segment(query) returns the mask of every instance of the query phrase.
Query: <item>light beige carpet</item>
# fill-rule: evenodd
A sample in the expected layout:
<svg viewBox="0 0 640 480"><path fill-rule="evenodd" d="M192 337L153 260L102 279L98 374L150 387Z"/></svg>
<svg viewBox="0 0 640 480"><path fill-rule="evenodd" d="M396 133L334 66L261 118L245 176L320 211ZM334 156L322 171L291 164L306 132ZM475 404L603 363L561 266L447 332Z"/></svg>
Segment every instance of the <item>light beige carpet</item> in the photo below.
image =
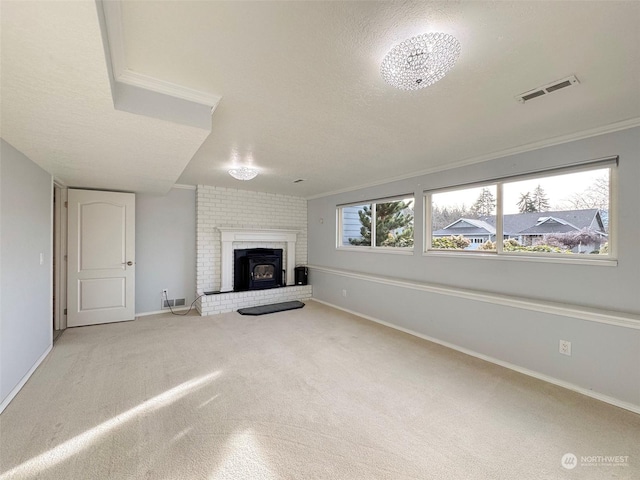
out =
<svg viewBox="0 0 640 480"><path fill-rule="evenodd" d="M464 479L565 479L640 478L640 416L313 302L303 309L258 317L241 316L236 313L207 317L166 315L142 318L133 322L69 329L61 336L50 355L0 417L1 478L84 479ZM593 460L581 466L581 456L628 456L626 464L610 467ZM570 471L561 466L561 456L575 453L578 465Z"/></svg>

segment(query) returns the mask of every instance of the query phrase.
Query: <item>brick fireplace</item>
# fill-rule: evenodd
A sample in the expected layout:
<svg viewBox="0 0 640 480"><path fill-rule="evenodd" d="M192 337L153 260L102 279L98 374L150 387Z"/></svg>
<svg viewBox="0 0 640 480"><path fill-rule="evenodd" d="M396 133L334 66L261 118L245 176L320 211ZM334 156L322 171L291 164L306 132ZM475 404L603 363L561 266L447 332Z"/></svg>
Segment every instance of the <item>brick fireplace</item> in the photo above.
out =
<svg viewBox="0 0 640 480"><path fill-rule="evenodd" d="M296 264L295 253L296 255L297 231L293 230L267 229L237 229L220 227L222 248L221 249L221 292L228 292L234 290L233 280L234 276L234 244L245 244L250 243L255 244L255 247L267 244L281 243L286 244L286 250L285 255L286 261L285 265L286 271L286 285L294 285L294 268Z"/></svg>
<svg viewBox="0 0 640 480"><path fill-rule="evenodd" d="M204 296L195 303L202 316L233 311L239 308L292 300L304 300L311 297L311 286L294 286L294 269L297 264L307 264L307 231L306 202L303 198L198 185L196 193L197 209L197 245L196 286L198 295L212 291L217 293ZM234 292L234 249L283 249L282 268L286 270L286 287Z"/></svg>

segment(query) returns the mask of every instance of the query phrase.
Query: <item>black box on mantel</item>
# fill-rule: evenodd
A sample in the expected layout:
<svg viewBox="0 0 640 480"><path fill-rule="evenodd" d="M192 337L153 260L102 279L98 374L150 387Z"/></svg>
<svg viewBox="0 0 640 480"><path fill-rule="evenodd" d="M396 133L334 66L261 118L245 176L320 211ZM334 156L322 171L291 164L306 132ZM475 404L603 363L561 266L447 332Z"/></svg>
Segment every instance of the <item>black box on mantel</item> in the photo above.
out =
<svg viewBox="0 0 640 480"><path fill-rule="evenodd" d="M297 266L294 270L295 281L295 285L307 285L308 283L308 267L304 266Z"/></svg>

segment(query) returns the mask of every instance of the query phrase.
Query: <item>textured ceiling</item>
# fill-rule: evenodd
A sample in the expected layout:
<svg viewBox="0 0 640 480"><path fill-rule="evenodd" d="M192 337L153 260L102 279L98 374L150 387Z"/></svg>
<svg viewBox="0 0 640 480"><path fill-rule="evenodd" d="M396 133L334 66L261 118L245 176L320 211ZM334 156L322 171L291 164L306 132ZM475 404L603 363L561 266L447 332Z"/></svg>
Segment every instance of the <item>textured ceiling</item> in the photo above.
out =
<svg viewBox="0 0 640 480"><path fill-rule="evenodd" d="M114 169L132 178L132 190L142 190L150 183L208 184L305 196L311 196L452 165L526 145L640 118L640 2L277 2L167 1L123 2L122 13L126 67L135 72L222 97L212 119L212 131L182 172L197 132L185 127L112 110L94 5L52 2L8 9L2 1L2 136L57 176L106 182L111 161L121 160ZM443 80L428 88L413 92L397 91L385 84L379 74L379 64L389 48L411 36L436 31L456 35L463 47L458 64ZM582 84L521 105L513 99L515 95L575 73ZM233 163L253 163L263 173L251 182L238 182L225 173Z"/></svg>
<svg viewBox="0 0 640 480"><path fill-rule="evenodd" d="M120 111L114 109L95 3L90 1L78 2L23 2L1 1L1 65L2 69L1 102L2 137L66 185L89 188L162 193L170 189L209 132L205 129L190 127Z"/></svg>

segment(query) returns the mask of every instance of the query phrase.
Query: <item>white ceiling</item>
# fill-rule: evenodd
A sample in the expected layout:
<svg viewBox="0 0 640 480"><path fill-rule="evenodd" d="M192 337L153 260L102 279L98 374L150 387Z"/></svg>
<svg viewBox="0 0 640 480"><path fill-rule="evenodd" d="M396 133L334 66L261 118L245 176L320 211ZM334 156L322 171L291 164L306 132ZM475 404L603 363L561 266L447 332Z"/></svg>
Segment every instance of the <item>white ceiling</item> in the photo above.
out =
<svg viewBox="0 0 640 480"><path fill-rule="evenodd" d="M7 141L67 185L72 186L130 191L168 191L209 132L204 130L114 110L95 4L91 2L23 2L1 1L1 73L1 136Z"/></svg>
<svg viewBox="0 0 640 480"><path fill-rule="evenodd" d="M608 128L617 123L638 124L640 116L640 2L275 2L167 1L122 2L122 28L126 69L222 98L213 115L210 136L196 128L114 110L94 2L14 2L2 0L2 137L66 183L80 186L140 191L165 191L171 183L216 185L304 196L313 196L485 158L526 145ZM414 35L437 30L455 35L463 46L456 67L436 85L414 92L397 91L385 84L379 73L379 64L390 47ZM524 104L515 101L515 95L575 73L582 84ZM233 180L226 172L233 163L253 163L262 174L250 183Z"/></svg>

